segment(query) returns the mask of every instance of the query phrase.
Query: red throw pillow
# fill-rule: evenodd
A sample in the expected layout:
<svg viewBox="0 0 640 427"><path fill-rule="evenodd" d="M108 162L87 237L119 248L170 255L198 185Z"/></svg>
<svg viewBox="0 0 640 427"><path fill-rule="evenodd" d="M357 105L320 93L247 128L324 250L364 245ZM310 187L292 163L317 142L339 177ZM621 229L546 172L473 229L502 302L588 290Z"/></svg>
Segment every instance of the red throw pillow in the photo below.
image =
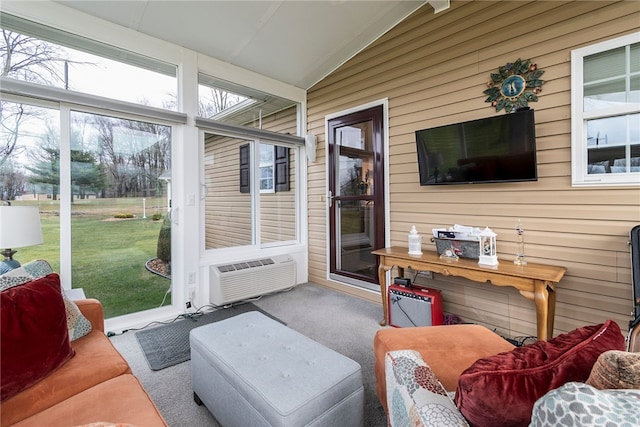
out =
<svg viewBox="0 0 640 427"><path fill-rule="evenodd" d="M67 362L75 353L69 341L65 307L62 295L59 276L54 273L42 278L0 292L0 304L1 322L0 326L1 378L1 401L5 400L36 383Z"/></svg>
<svg viewBox="0 0 640 427"><path fill-rule="evenodd" d="M584 327L562 335L548 341L541 341L490 357L478 360L460 375L455 398L456 405L472 426L525 426L529 424L534 403L544 394L571 381L583 382L589 377L592 367L601 353L610 350L625 350L625 341L618 325L610 320L603 324Z"/></svg>

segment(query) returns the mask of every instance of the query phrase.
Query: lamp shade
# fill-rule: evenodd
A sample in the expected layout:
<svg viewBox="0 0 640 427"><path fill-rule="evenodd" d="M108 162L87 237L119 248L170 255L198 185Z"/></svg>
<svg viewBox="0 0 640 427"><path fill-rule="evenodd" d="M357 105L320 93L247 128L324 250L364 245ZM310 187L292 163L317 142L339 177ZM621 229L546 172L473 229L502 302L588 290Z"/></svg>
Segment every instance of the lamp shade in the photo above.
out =
<svg viewBox="0 0 640 427"><path fill-rule="evenodd" d="M16 248L34 245L43 243L43 239L38 206L0 206L0 249Z"/></svg>

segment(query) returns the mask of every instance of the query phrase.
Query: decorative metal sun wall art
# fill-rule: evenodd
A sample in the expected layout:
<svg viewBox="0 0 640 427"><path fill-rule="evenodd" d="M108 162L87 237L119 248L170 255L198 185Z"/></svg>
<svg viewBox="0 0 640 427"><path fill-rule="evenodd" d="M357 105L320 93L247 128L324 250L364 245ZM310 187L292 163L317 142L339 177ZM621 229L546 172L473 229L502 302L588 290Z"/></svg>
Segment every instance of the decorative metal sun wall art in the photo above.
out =
<svg viewBox="0 0 640 427"><path fill-rule="evenodd" d="M485 101L495 107L497 113L504 108L507 113L514 111L521 108L528 107L528 102L534 102L538 100L538 94L542 91L541 86L545 83L540 78L544 71L538 69L536 64L532 64L530 60L523 61L519 59L514 62L498 67L498 73L491 73L491 81L487 83L488 88L483 93L489 96Z"/></svg>

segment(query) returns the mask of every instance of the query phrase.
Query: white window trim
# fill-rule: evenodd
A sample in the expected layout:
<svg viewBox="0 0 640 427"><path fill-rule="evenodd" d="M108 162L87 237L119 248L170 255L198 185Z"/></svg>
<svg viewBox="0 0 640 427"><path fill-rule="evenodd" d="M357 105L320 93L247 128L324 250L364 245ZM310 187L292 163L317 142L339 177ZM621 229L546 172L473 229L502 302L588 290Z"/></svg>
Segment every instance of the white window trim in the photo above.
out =
<svg viewBox="0 0 640 427"><path fill-rule="evenodd" d="M587 135L586 120L599 117L615 116L640 112L640 103L632 103L605 111L601 110L594 112L583 112L584 100L583 87L584 83L583 62L584 57L609 50L640 42L640 33L635 33L576 49L571 52L571 151L572 173L572 186L577 187L602 186L640 186L640 173L608 174L591 175L587 174L587 156L586 141Z"/></svg>

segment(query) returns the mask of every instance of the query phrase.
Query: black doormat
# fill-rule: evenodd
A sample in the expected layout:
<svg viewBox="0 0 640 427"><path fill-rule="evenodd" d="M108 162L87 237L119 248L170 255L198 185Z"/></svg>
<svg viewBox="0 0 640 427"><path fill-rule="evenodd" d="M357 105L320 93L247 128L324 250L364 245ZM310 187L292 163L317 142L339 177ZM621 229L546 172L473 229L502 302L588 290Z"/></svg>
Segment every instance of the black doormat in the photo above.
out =
<svg viewBox="0 0 640 427"><path fill-rule="evenodd" d="M229 318L233 316L251 311L258 311L282 323L283 322L251 303L239 304L229 308L221 309L195 317L182 319L170 324L139 331L135 333L137 339L142 349L151 370L160 370L190 360L190 353L189 332L194 328Z"/></svg>

